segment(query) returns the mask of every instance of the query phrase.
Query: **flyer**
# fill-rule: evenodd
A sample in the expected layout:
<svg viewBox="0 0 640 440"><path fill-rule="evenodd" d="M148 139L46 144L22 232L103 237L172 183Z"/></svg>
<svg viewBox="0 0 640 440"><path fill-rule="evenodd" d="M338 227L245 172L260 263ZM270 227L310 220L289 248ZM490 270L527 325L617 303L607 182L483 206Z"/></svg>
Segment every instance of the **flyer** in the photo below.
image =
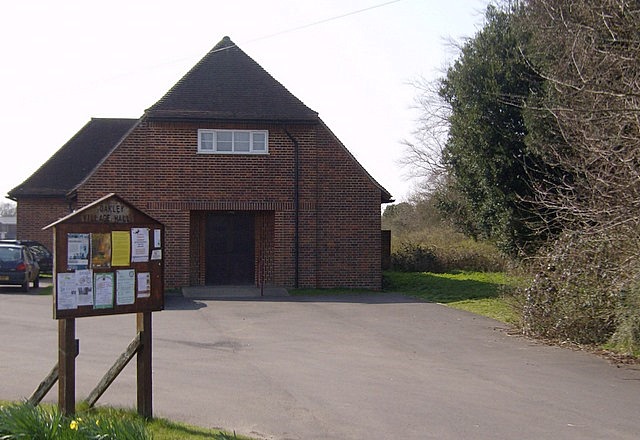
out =
<svg viewBox="0 0 640 440"><path fill-rule="evenodd" d="M149 228L131 228L131 262L149 262L149 251L150 247L149 236Z"/></svg>
<svg viewBox="0 0 640 440"><path fill-rule="evenodd" d="M93 271L89 269L84 270L77 270L74 275L75 275L75 285L77 289L78 294L77 301L78 306L88 306L93 305Z"/></svg>
<svg viewBox="0 0 640 440"><path fill-rule="evenodd" d="M146 272L144 273L138 273L137 278L137 297L140 298L150 297L151 293L151 282L150 273Z"/></svg>
<svg viewBox="0 0 640 440"><path fill-rule="evenodd" d="M109 268L111 265L111 233L91 233L91 268Z"/></svg>
<svg viewBox="0 0 640 440"><path fill-rule="evenodd" d="M78 303L76 286L75 273L71 272L69 273L58 273L57 276L56 290L57 306L57 310L64 310L77 309Z"/></svg>
<svg viewBox="0 0 640 440"><path fill-rule="evenodd" d="M123 305L134 304L135 300L134 293L135 295L135 270L133 269L116 270L116 305Z"/></svg>
<svg viewBox="0 0 640 440"><path fill-rule="evenodd" d="M114 273L96 273L94 276L94 308L98 309L103 308L112 308L114 303L113 299L114 287Z"/></svg>
<svg viewBox="0 0 640 440"><path fill-rule="evenodd" d="M160 248L161 246L161 230L159 229L154 229L154 248Z"/></svg>
<svg viewBox="0 0 640 440"><path fill-rule="evenodd" d="M112 231L111 234L111 266L130 266L130 235L129 231Z"/></svg>
<svg viewBox="0 0 640 440"><path fill-rule="evenodd" d="M86 269L88 268L89 260L90 240L89 242L90 234L81 233L67 233L67 262L68 270Z"/></svg>

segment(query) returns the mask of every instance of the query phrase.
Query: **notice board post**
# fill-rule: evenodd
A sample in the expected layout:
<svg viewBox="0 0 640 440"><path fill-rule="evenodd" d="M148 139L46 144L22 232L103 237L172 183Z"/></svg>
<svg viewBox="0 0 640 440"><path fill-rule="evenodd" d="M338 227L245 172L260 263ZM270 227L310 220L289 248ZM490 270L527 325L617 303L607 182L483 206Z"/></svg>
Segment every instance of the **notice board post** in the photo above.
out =
<svg viewBox="0 0 640 440"><path fill-rule="evenodd" d="M109 194L46 227L53 228L54 239L53 304L53 318L59 320L59 407L62 413L69 415L75 412L75 358L77 351L75 336L75 319L116 314L136 313L136 328L140 342L137 348L137 396L138 412L145 417L152 417L152 337L151 320L152 312L164 309L164 255L164 226L115 194Z"/></svg>
<svg viewBox="0 0 640 440"><path fill-rule="evenodd" d="M151 320L152 316L151 312L143 312L137 314L137 329L141 337L141 347L137 354L137 403L138 413L145 418L151 418L153 413L152 408L152 328Z"/></svg>
<svg viewBox="0 0 640 440"><path fill-rule="evenodd" d="M59 389L58 398L60 412L65 415L72 415L75 411L75 357L76 353L75 334L75 319L71 318L58 320L58 326L59 346L58 351L59 381L58 385Z"/></svg>

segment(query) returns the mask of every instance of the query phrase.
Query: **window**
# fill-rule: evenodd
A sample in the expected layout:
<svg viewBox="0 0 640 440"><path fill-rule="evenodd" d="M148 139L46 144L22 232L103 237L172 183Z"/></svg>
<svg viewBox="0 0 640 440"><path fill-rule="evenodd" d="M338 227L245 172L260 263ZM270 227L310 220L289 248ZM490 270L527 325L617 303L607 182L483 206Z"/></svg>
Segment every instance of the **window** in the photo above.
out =
<svg viewBox="0 0 640 440"><path fill-rule="evenodd" d="M198 129L198 153L205 153L232 154L268 154L268 131L264 130L257 131L249 130L220 130Z"/></svg>

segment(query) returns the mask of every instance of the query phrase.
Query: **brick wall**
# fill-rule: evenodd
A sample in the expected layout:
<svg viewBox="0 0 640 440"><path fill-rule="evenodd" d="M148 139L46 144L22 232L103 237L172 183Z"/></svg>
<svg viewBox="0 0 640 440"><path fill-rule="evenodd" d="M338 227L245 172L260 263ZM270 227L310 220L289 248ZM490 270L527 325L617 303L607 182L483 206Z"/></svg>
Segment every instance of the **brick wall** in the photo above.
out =
<svg viewBox="0 0 640 440"><path fill-rule="evenodd" d="M82 206L113 191L166 226L165 254L165 284L167 288L185 286L203 278L193 274L203 266L195 254L194 234L201 234L194 224L199 217L194 212L241 210L270 213L271 246L269 275L271 284L290 287L296 283L295 225L298 224L298 283L300 287L357 287L379 289L381 285L380 256L380 192L334 136L321 124L288 126L286 131L281 125L143 121L78 190L78 205ZM197 153L197 128L240 129L269 129L269 155L209 155ZM299 177L299 199L297 216L294 201L295 151L293 137L298 145Z"/></svg>
<svg viewBox="0 0 640 440"><path fill-rule="evenodd" d="M382 284L381 265L381 239L380 192L349 154L328 131L323 131L318 138L318 150L321 155L318 159L319 175L323 176L319 181L318 209L319 263L321 277L318 281L318 287L327 287L340 286L358 288L380 289Z"/></svg>
<svg viewBox="0 0 640 440"><path fill-rule="evenodd" d="M43 230L42 228L54 222L70 213L69 205L67 201L62 198L58 199L52 198L21 198L17 206L17 239L24 239L35 240L42 243L50 249L53 249L53 229Z"/></svg>

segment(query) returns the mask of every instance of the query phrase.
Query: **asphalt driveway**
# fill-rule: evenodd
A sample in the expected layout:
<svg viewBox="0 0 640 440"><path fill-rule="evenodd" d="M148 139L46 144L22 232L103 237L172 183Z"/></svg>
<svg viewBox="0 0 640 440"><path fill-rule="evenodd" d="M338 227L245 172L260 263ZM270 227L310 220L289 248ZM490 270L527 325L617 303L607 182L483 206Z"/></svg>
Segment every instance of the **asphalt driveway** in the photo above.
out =
<svg viewBox="0 0 640 440"><path fill-rule="evenodd" d="M178 297L167 298L167 310L153 314L154 344L154 415L204 426L224 428L266 439L605 439L636 439L640 437L640 371L630 367L617 367L593 355L540 344L510 335L500 323L435 304L421 303L393 293L331 297L274 298L246 300L195 300ZM52 318L52 297L0 288L0 399L19 399L28 396L57 361L57 324ZM77 360L77 400L86 396L135 335L134 315L77 319L80 354ZM98 403L130 407L135 406L135 362L131 362ZM58 394L55 387L45 400L55 402Z"/></svg>

